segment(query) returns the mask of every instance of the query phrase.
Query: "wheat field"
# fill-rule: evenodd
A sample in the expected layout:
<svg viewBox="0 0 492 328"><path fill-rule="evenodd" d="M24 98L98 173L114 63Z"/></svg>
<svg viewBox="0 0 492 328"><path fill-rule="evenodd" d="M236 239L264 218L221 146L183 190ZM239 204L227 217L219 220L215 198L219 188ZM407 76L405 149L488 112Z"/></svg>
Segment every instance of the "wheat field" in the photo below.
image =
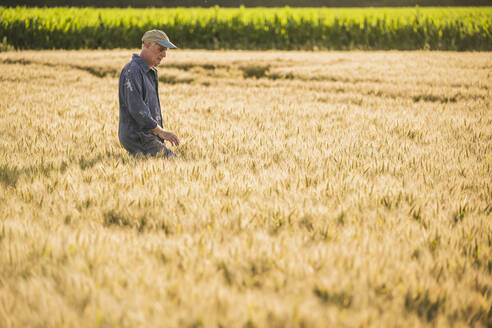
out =
<svg viewBox="0 0 492 328"><path fill-rule="evenodd" d="M0 53L0 327L442 327L492 327L492 53L439 52L338 52L170 51L159 68L161 100L164 128L178 135L182 145L173 148L179 159L132 157L123 150L117 138L118 114L117 86L119 71L137 49L105 51L29 51Z"/></svg>

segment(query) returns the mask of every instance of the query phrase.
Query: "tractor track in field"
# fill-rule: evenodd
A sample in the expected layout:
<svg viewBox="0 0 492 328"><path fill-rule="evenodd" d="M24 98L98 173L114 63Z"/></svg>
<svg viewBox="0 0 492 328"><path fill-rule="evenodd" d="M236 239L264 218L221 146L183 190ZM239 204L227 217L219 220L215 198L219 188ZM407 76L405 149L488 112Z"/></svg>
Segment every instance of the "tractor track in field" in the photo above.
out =
<svg viewBox="0 0 492 328"><path fill-rule="evenodd" d="M390 99L409 99L415 103L424 102L429 102L445 104L455 103L459 100L478 100L487 101L487 97L481 94L464 94L458 90L448 94L440 94L432 92L423 93L407 92L407 90L397 92L384 90L380 88L367 88L367 84L381 85L385 83L393 85L394 81L386 81L380 78L356 78L332 75L304 76L291 73L279 73L273 69L281 67L268 64L247 64L240 62L235 62L228 65L223 64L195 63L187 63L165 64L166 69L175 69L188 75L184 77L163 74L159 75L159 82L167 84L190 84L196 82L206 86L211 85L210 81L199 81L200 77L204 76L214 79L224 79L224 76L214 76L214 72L221 70L230 81L230 85L235 85L234 80L244 84L247 80L255 83L264 79L288 83L300 82L301 86L304 82L328 82L337 83L336 87L323 85L316 88L326 94L356 93L365 97L376 97ZM0 60L0 64L13 65L39 65L48 67L73 69L86 72L98 78L117 78L119 74L118 70L110 67L68 64L29 60L24 58L18 59L5 58ZM452 84L448 87L452 89L470 88L475 86L469 85ZM320 97L317 101L330 102L330 97ZM483 85L477 87L488 92L488 85ZM9 76L0 77L0 81L9 81ZM435 87L431 82L420 82L424 85ZM261 85L266 88L278 87L278 85Z"/></svg>

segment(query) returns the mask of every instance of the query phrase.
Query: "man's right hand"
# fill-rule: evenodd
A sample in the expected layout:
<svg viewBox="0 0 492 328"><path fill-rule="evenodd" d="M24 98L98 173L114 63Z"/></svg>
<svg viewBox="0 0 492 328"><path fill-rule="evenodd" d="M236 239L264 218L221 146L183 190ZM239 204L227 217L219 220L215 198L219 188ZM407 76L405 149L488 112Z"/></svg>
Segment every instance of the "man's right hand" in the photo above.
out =
<svg viewBox="0 0 492 328"><path fill-rule="evenodd" d="M164 130L158 125L153 129L151 131L162 139L170 142L175 146L179 145L180 142L177 136L174 134L170 132Z"/></svg>

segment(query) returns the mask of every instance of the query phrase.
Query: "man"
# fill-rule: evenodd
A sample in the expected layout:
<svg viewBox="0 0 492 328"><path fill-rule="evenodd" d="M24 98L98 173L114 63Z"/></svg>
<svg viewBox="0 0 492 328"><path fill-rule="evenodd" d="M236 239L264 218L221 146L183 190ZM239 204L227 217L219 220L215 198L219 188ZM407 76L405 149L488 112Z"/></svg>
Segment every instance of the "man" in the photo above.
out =
<svg viewBox="0 0 492 328"><path fill-rule="evenodd" d="M172 145L179 146L179 140L177 136L163 129L160 103L158 93L158 80L156 68L166 55L167 50L177 48L169 39L163 31L157 30L146 31L142 38L142 46L140 55L134 54L130 62L123 67L119 79L119 100L120 110L118 135L120 142L125 149L132 154L139 154L155 156L159 154L166 157L177 157L174 153L166 147L165 141L169 141Z"/></svg>

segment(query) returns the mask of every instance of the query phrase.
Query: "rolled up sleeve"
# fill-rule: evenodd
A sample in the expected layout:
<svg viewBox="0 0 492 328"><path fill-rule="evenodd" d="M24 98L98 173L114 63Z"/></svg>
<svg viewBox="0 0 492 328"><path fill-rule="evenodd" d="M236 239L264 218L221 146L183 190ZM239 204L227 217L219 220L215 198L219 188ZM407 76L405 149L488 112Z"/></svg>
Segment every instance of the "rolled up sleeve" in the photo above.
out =
<svg viewBox="0 0 492 328"><path fill-rule="evenodd" d="M127 104L128 112L137 123L139 128L143 130L148 130L153 129L157 126L157 122L151 115L148 105L144 102L142 88L142 78L139 74L139 72L131 72L127 71L124 76L123 93L124 91L125 99Z"/></svg>

